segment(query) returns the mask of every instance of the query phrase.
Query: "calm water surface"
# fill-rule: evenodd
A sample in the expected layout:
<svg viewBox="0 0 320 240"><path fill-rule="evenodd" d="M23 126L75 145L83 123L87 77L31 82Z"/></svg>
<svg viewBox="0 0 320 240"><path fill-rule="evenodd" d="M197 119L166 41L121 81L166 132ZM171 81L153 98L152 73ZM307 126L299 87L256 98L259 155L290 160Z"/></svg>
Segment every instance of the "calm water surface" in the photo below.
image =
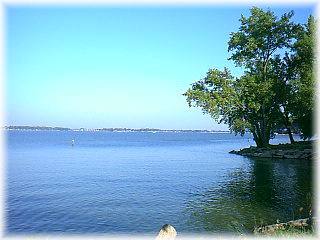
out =
<svg viewBox="0 0 320 240"><path fill-rule="evenodd" d="M224 133L199 133L77 132L31 131L7 131L6 222L6 233L156 233L163 224L170 223L181 233L195 233L228 232L233 233L250 232L255 225L273 223L277 220L286 221L306 216L311 205L312 191L312 165L310 161L300 160L278 160L252 159L227 153L228 151L245 147L254 144L250 136L240 137ZM273 142L287 142L287 136L278 136ZM71 145L71 139L75 139L75 146Z"/></svg>

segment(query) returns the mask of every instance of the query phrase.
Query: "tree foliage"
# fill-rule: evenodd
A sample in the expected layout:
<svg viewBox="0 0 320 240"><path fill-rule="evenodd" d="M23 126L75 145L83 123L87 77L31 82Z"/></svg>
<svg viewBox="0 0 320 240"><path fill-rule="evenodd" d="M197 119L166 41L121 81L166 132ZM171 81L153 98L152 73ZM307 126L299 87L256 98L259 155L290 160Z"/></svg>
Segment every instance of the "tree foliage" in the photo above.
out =
<svg viewBox="0 0 320 240"><path fill-rule="evenodd" d="M313 17L310 16L306 25L298 32L298 36L297 41L294 45L294 54L293 59L294 69L296 73L294 85L295 95L294 93L293 113L298 123L304 139L312 137L313 133L313 123L312 123L314 108L314 100L315 78L313 68L315 61L315 56L314 51L315 41L316 23Z"/></svg>
<svg viewBox="0 0 320 240"><path fill-rule="evenodd" d="M270 10L266 11L253 6L250 17L241 16L240 21L241 25L238 32L231 33L228 50L231 54L230 60L234 61L236 65L245 68L245 74L238 78L233 77L228 69L220 70L214 68L209 70L204 78L194 83L185 95L190 106L200 107L204 113L209 114L215 119L228 125L232 132L243 134L248 130L252 133L257 146L267 146L275 130L280 127L286 127L293 142L291 131L293 124L298 124L303 136L307 138L312 136L311 124L313 107L314 83L313 68L314 58L313 49L314 43L315 21L311 16L305 26L293 23L291 19L293 12L287 13L278 18Z"/></svg>

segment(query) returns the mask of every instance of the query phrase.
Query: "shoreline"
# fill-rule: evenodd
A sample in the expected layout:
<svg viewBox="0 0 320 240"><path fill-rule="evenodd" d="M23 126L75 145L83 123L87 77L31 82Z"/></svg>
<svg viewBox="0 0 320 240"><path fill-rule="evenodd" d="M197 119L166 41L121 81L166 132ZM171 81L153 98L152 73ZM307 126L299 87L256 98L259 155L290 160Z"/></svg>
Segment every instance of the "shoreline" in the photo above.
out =
<svg viewBox="0 0 320 240"><path fill-rule="evenodd" d="M252 146L238 150L233 150L228 153L235 154L250 157L258 158L279 159L312 159L314 156L313 146L315 143L314 139L313 141L298 141L294 143L288 143L282 144L282 143L275 145L270 145L266 147L260 148Z"/></svg>
<svg viewBox="0 0 320 240"><path fill-rule="evenodd" d="M142 130L138 129L126 130L109 130L89 129L84 130L74 129L66 130L46 129L1 129L4 131L12 131L31 132L103 132L122 133L128 133L135 132L140 133L138 132L149 133L200 133L219 134L230 134L230 132L226 131L220 131L200 130Z"/></svg>
<svg viewBox="0 0 320 240"><path fill-rule="evenodd" d="M317 219L314 217L310 216L309 218L305 218L294 220L288 221L290 222L279 223L268 225L257 227L254 228L253 233L254 235L259 236L267 235L271 236L275 236L280 233L289 233L291 232L296 234L298 233L302 234L309 231L309 233L313 233L314 232L314 228L317 224Z"/></svg>

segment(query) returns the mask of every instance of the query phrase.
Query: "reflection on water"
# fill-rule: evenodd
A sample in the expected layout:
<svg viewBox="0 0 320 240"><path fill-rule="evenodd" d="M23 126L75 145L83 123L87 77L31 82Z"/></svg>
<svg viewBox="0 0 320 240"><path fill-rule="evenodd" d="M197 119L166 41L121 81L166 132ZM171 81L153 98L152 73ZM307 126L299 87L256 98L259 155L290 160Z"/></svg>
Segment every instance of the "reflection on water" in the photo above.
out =
<svg viewBox="0 0 320 240"><path fill-rule="evenodd" d="M278 219L284 221L306 215L310 204L311 188L311 163L306 161L264 160L254 160L228 153L234 149L239 149L249 145L250 136L244 138L226 133L152 133L124 132L24 131L9 131L7 136L6 183L6 200L5 204L6 222L6 233L11 234L19 233L28 234L44 233L48 234L63 233L77 234L92 233L106 233L110 234L125 233L156 233L163 224L170 223L175 227L179 234L194 233L250 231L253 226L263 223L273 223ZM276 141L283 142L288 140L288 136L277 136ZM75 146L71 145L71 139L75 139ZM304 208L300 213L296 210L300 207Z"/></svg>
<svg viewBox="0 0 320 240"><path fill-rule="evenodd" d="M200 191L192 196L192 200L188 201L186 212L190 217L189 224L199 231L220 232L228 232L239 233L252 232L254 226L276 223L278 221L283 222L295 219L308 217L312 201L312 162L301 159L292 160L272 159L247 159L249 162L249 167L245 168L240 168L231 172L225 177L227 183L219 186L215 183L211 184L216 187L209 188L204 191Z"/></svg>

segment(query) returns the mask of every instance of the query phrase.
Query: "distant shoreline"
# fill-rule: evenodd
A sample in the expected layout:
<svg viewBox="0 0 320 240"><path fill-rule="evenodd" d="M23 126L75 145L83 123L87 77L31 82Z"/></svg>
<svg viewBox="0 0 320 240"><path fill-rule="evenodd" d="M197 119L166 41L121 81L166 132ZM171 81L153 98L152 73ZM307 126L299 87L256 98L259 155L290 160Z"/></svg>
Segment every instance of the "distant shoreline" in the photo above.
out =
<svg viewBox="0 0 320 240"><path fill-rule="evenodd" d="M230 133L230 131L218 130L193 130L173 129L167 129L145 128L137 128L139 129L131 128L99 128L93 129L81 128L77 128L71 129L73 128L56 127L34 126L7 126L3 127L4 130L27 131L70 131L91 132L186 132L207 133Z"/></svg>

